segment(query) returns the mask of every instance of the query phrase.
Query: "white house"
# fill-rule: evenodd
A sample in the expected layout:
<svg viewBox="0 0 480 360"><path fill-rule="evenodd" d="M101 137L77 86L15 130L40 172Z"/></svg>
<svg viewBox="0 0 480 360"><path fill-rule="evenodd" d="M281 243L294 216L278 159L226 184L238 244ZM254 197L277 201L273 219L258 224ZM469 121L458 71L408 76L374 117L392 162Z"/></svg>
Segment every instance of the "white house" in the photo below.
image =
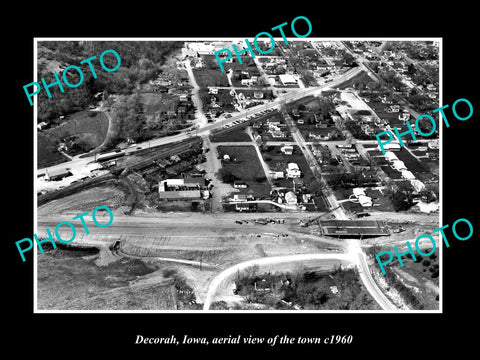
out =
<svg viewBox="0 0 480 360"><path fill-rule="evenodd" d="M358 198L359 202L362 207L369 207L373 206L372 199L370 197L363 195L359 195Z"/></svg>
<svg viewBox="0 0 480 360"><path fill-rule="evenodd" d="M402 177L406 180L411 180L415 179L415 176L411 172L407 170L403 170L402 172L401 170Z"/></svg>
<svg viewBox="0 0 480 360"><path fill-rule="evenodd" d="M297 198L296 194L292 191L290 191L285 194L285 200L287 204L296 204L297 202Z"/></svg>
<svg viewBox="0 0 480 360"><path fill-rule="evenodd" d="M392 163L392 167L396 170L400 171L405 170L407 170L407 168L404 163L403 161L399 160L394 160Z"/></svg>
<svg viewBox="0 0 480 360"><path fill-rule="evenodd" d="M301 172L299 169L298 165L295 163L288 163L287 168L287 178L292 178L299 177L301 176Z"/></svg>
<svg viewBox="0 0 480 360"><path fill-rule="evenodd" d="M425 185L419 180L417 179L413 179L409 181L416 192L419 192L425 189Z"/></svg>
<svg viewBox="0 0 480 360"><path fill-rule="evenodd" d="M293 151L293 146L289 145L286 145L282 147L281 150L284 154L288 155L292 155Z"/></svg>

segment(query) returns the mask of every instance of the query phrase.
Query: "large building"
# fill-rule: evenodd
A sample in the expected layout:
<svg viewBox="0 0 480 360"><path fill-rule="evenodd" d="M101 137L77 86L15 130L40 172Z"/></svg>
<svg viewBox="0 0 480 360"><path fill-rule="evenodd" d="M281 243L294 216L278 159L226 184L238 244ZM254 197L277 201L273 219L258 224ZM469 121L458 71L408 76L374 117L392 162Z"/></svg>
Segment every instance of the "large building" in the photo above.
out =
<svg viewBox="0 0 480 360"><path fill-rule="evenodd" d="M208 190L201 190L205 185L205 179L202 177L187 177L180 179L169 179L160 181L159 186L159 195L160 199L169 200L180 200L199 199L207 197Z"/></svg>
<svg viewBox="0 0 480 360"><path fill-rule="evenodd" d="M64 168L59 168L61 169L46 170L45 175L46 179L49 181L56 181L60 180L64 178L72 175L68 169Z"/></svg>

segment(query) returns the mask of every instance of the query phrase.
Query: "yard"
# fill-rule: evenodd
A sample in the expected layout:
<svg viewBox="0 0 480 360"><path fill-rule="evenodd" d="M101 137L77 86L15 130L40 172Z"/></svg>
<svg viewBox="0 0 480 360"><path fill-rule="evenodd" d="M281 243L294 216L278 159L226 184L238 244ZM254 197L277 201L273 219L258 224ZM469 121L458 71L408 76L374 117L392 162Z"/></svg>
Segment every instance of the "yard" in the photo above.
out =
<svg viewBox="0 0 480 360"><path fill-rule="evenodd" d="M199 95L202 101L203 109L206 112L210 112L215 115L218 112L234 112L235 108L233 104L234 98L230 93L230 90L223 89L219 89L217 94L210 94L208 89L204 88L199 90Z"/></svg>
<svg viewBox="0 0 480 360"><path fill-rule="evenodd" d="M417 159L413 156L405 149L401 149L400 151L395 152L399 160L403 161L408 170L410 171L421 181L431 180L433 178L439 178L430 172L430 168L425 164Z"/></svg>
<svg viewBox="0 0 480 360"><path fill-rule="evenodd" d="M301 181L311 193L315 193L319 188L319 184L299 147L294 144L292 155L287 155L282 152L280 146L266 146L262 151L262 156L271 170L276 171L285 171L288 163L296 163L298 166L302 174ZM293 186L293 179L278 179L273 182L278 186L292 188Z"/></svg>
<svg viewBox="0 0 480 360"><path fill-rule="evenodd" d="M37 140L37 153L38 169L50 166L67 161L69 159L55 149L57 148L54 143L50 141L48 137L41 133L38 133Z"/></svg>
<svg viewBox="0 0 480 360"><path fill-rule="evenodd" d="M270 190L270 186L267 181L267 179L260 161L257 156L257 153L253 145L239 146L223 146L221 145L217 147L218 156L222 159L222 169L224 169L233 175L235 179L245 182L247 185L247 189L241 189L240 193L250 194L258 198L269 198ZM223 160L224 155L228 155L231 160Z"/></svg>
<svg viewBox="0 0 480 360"><path fill-rule="evenodd" d="M61 162L64 156L56 152L56 148L63 142L66 146L65 152L71 155L88 152L101 144L104 140L108 130L109 122L107 117L103 112L87 111L81 111L72 114L58 126L45 130L38 134L38 163L39 167L45 167Z"/></svg>

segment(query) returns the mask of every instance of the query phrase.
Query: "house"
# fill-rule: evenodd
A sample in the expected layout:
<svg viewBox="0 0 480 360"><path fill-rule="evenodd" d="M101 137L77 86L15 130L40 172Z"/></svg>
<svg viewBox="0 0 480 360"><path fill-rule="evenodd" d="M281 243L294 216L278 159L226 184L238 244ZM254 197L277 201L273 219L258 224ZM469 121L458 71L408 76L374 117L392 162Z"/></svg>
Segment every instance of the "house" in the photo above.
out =
<svg viewBox="0 0 480 360"><path fill-rule="evenodd" d="M407 170L407 168L404 163L403 161L399 160L393 160L392 163L391 167L398 171Z"/></svg>
<svg viewBox="0 0 480 360"><path fill-rule="evenodd" d="M254 91L254 94L253 95L255 99L263 99L264 97L264 96L263 92L259 91Z"/></svg>
<svg viewBox="0 0 480 360"><path fill-rule="evenodd" d="M362 195L364 196L366 195L364 189L362 188L353 188L353 195L357 198Z"/></svg>
<svg viewBox="0 0 480 360"><path fill-rule="evenodd" d="M182 101L188 101L188 95L184 94L182 94L179 96L179 100Z"/></svg>
<svg viewBox="0 0 480 360"><path fill-rule="evenodd" d="M254 200L254 197L252 195L238 194L234 194L233 197L233 201L245 202L247 201Z"/></svg>
<svg viewBox="0 0 480 360"><path fill-rule="evenodd" d="M223 159L223 161L230 161L230 156L228 154L224 154Z"/></svg>
<svg viewBox="0 0 480 360"><path fill-rule="evenodd" d="M210 87L208 88L209 92L207 93L217 95L218 93L218 88L214 87Z"/></svg>
<svg viewBox="0 0 480 360"><path fill-rule="evenodd" d="M410 113L405 111L400 114L399 114L398 118L399 120L406 121L410 119Z"/></svg>
<svg viewBox="0 0 480 360"><path fill-rule="evenodd" d="M431 140L433 141L429 141L427 146L428 146L429 149L438 150L439 148L439 140Z"/></svg>
<svg viewBox="0 0 480 360"><path fill-rule="evenodd" d="M297 204L297 198L296 194L292 191L290 191L285 194L285 202L288 204Z"/></svg>
<svg viewBox="0 0 480 360"><path fill-rule="evenodd" d="M390 107L390 111L395 113L400 111L400 105L391 105Z"/></svg>
<svg viewBox="0 0 480 360"><path fill-rule="evenodd" d="M285 155L292 155L293 151L293 146L289 145L286 145L282 147L281 150Z"/></svg>
<svg viewBox="0 0 480 360"><path fill-rule="evenodd" d="M181 161L181 158L177 155L172 155L170 158L170 160L176 163L177 163Z"/></svg>
<svg viewBox="0 0 480 360"><path fill-rule="evenodd" d="M271 136L275 138L285 138L286 136L286 134L281 131L271 131Z"/></svg>
<svg viewBox="0 0 480 360"><path fill-rule="evenodd" d="M407 170L403 170L402 172L401 170L402 177L406 180L411 180L415 179L415 176L411 172Z"/></svg>
<svg viewBox="0 0 480 360"><path fill-rule="evenodd" d="M297 122L299 124L304 124L304 119L298 119Z"/></svg>
<svg viewBox="0 0 480 360"><path fill-rule="evenodd" d="M301 176L301 172L299 169L298 165L295 163L288 163L287 168L287 178L292 178L299 177Z"/></svg>
<svg viewBox="0 0 480 360"><path fill-rule="evenodd" d="M284 177L284 173L281 171L270 171L270 173L273 179L283 179Z"/></svg>
<svg viewBox="0 0 480 360"><path fill-rule="evenodd" d="M399 144L397 143L391 143L383 145L383 147L385 150L400 151L400 147L401 148Z"/></svg>
<svg viewBox="0 0 480 360"><path fill-rule="evenodd" d="M236 203L235 206L235 210L238 211L253 211L257 210L257 204L255 203Z"/></svg>
<svg viewBox="0 0 480 360"><path fill-rule="evenodd" d="M68 169L64 168L58 168L60 169L55 169L51 170L47 169L45 173L45 177L47 181L57 181L72 175Z"/></svg>
<svg viewBox="0 0 480 360"><path fill-rule="evenodd" d="M373 206L372 199L369 197L364 195L360 195L358 198L358 200L361 206L364 207L369 207Z"/></svg>
<svg viewBox="0 0 480 360"><path fill-rule="evenodd" d="M238 181L234 181L234 188L238 188L236 189L242 188L246 188L249 186L244 182Z"/></svg>
<svg viewBox="0 0 480 360"><path fill-rule="evenodd" d="M40 123L37 125L38 130L42 130L43 128L44 127L48 125L48 123L44 121Z"/></svg>
<svg viewBox="0 0 480 360"><path fill-rule="evenodd" d="M385 153L385 157L387 161L392 162L396 160L398 160L398 158L394 153L390 151L386 151Z"/></svg>
<svg viewBox="0 0 480 360"><path fill-rule="evenodd" d="M419 192L425 189L425 185L420 180L416 179L413 179L409 181L416 192Z"/></svg>

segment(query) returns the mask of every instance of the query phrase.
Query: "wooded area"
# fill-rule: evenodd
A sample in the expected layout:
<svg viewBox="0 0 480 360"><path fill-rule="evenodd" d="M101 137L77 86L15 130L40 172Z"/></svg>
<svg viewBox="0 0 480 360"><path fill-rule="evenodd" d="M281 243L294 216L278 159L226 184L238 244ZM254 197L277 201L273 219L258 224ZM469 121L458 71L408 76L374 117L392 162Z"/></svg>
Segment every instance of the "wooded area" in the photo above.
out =
<svg viewBox="0 0 480 360"><path fill-rule="evenodd" d="M158 42L154 41L43 41L38 43L39 51L38 79L44 78L47 85L56 81L51 70L45 65L49 62L59 63L59 67L63 69L71 65L76 65L82 69L84 76L83 84L73 89L63 84L64 90L63 94L57 85L49 89L53 97L49 99L45 91L41 91L38 96L38 121L57 121L60 116L82 110L95 102L95 95L101 92L106 99L110 94L131 95L137 86L155 78L161 72L160 67L169 54L182 46L183 42L165 41ZM99 58L104 50L114 49L121 56L121 65L119 69L113 72L107 72L100 67ZM98 57L92 61L97 78L94 78L88 64L80 64L80 62L93 56ZM105 67L112 68L116 65L116 58L104 56ZM79 80L79 75L74 72L69 72L69 82L75 85Z"/></svg>

